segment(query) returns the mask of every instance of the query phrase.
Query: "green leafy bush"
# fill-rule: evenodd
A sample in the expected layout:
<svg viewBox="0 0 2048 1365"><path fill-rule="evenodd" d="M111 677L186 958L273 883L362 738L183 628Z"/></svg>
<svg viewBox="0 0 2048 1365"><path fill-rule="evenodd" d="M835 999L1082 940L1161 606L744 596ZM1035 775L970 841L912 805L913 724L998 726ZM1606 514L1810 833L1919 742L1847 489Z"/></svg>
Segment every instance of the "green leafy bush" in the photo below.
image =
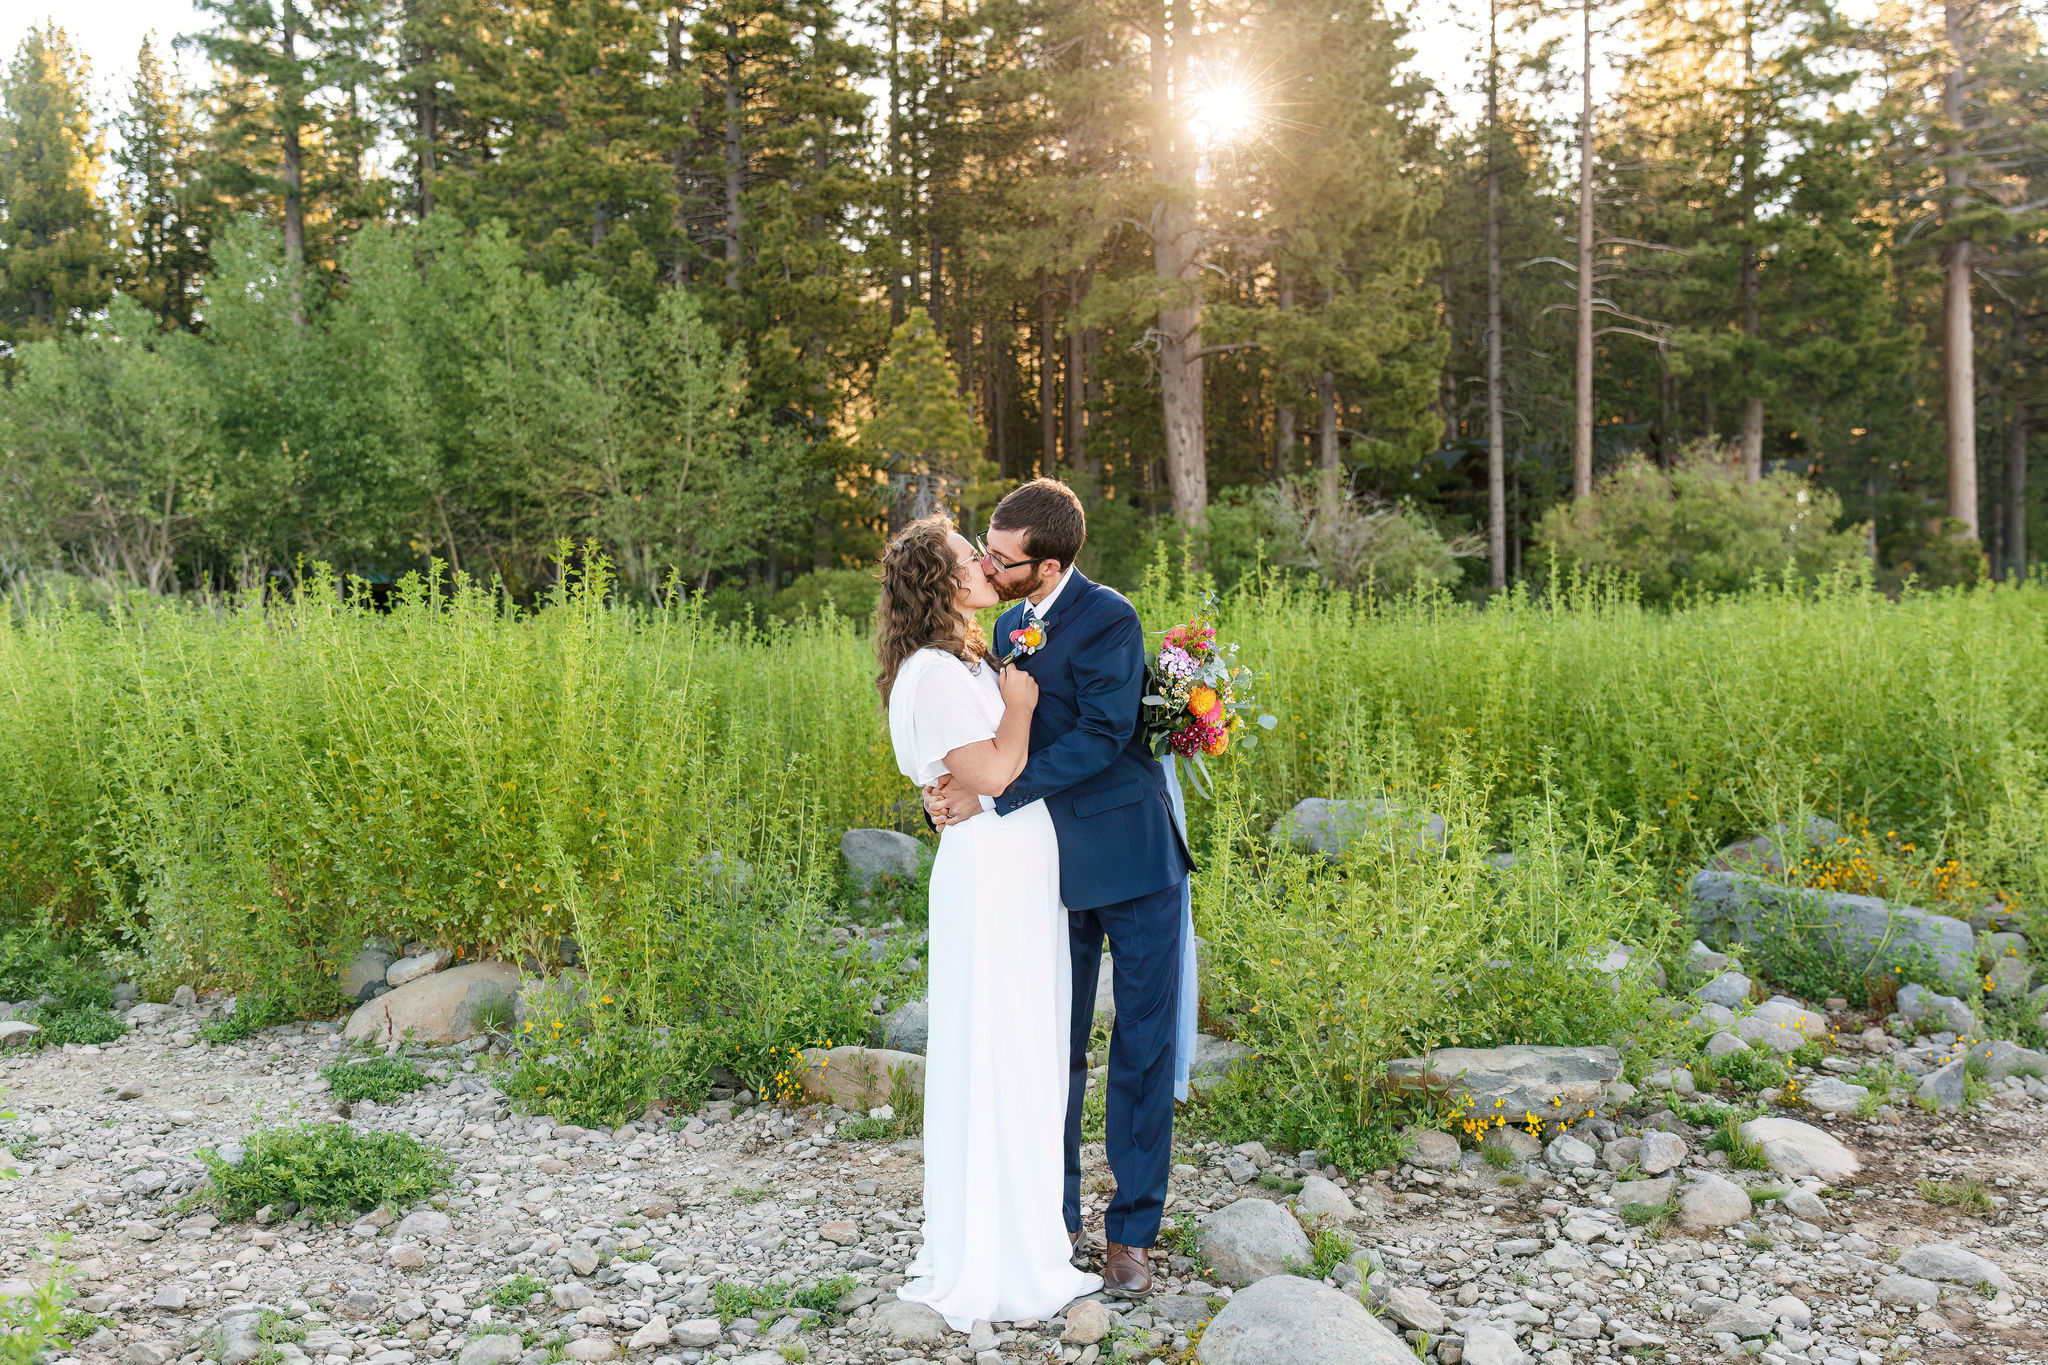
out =
<svg viewBox="0 0 2048 1365"><path fill-rule="evenodd" d="M780 622L792 623L806 616L820 616L828 609L844 620L858 626L866 626L873 622L879 598L879 580L873 571L859 569L821 569L800 575L775 595L769 610L770 617Z"/></svg>
<svg viewBox="0 0 2048 1365"><path fill-rule="evenodd" d="M291 984L298 988L290 993L279 992L237 997L234 1009L225 1016L202 1024L198 1031L201 1038L211 1044L222 1044L241 1040L271 1027L303 1020L332 1017L350 1004L328 978L299 979Z"/></svg>
<svg viewBox="0 0 2048 1365"><path fill-rule="evenodd" d="M320 1221L338 1221L381 1205L401 1207L426 1199L449 1184L453 1170L445 1154L402 1133L359 1130L342 1122L259 1129L246 1139L244 1160L231 1166L209 1148L198 1152L211 1177L200 1198L220 1208L228 1218L245 1218L266 1205L294 1204Z"/></svg>
<svg viewBox="0 0 2048 1365"><path fill-rule="evenodd" d="M852 1276L840 1276L801 1288L788 1281L777 1281L764 1285L747 1285L725 1280L718 1281L712 1288L712 1309L724 1324L759 1311L782 1313L794 1310L809 1310L830 1322L838 1319L837 1302L857 1284Z"/></svg>
<svg viewBox="0 0 2048 1365"><path fill-rule="evenodd" d="M53 1256L46 1261L47 1275L24 1296L0 1299L0 1365L35 1365L49 1349L71 1344L63 1332L64 1306L72 1297L64 1265Z"/></svg>
<svg viewBox="0 0 2048 1365"><path fill-rule="evenodd" d="M396 1056L380 1056L368 1059L343 1059L320 1072L329 1082L331 1094L338 1100L349 1102L368 1099L380 1104L389 1103L428 1084L430 1077L408 1059Z"/></svg>
<svg viewBox="0 0 2048 1365"><path fill-rule="evenodd" d="M1835 494L1788 473L1774 473L1752 484L1704 448L1694 448L1667 471L1636 455L1596 482L1592 496L1582 501L1557 504L1545 512L1535 538L1560 571L1619 573L1635 582L1645 604L1667 605L1682 593L1735 593L1759 577L1774 579L1788 571L1809 583L1866 559L1863 528L1835 529L1843 510Z"/></svg>

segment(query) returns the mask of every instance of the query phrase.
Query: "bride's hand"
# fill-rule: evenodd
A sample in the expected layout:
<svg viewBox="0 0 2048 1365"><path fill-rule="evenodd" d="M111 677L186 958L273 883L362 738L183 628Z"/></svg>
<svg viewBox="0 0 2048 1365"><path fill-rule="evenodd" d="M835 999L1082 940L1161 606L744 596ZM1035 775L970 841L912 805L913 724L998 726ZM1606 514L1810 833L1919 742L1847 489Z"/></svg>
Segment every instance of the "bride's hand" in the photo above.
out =
<svg viewBox="0 0 2048 1365"><path fill-rule="evenodd" d="M1002 670L999 681L1000 693L1007 709L1012 707L1030 710L1035 708L1039 694L1038 683L1026 672L1014 664Z"/></svg>

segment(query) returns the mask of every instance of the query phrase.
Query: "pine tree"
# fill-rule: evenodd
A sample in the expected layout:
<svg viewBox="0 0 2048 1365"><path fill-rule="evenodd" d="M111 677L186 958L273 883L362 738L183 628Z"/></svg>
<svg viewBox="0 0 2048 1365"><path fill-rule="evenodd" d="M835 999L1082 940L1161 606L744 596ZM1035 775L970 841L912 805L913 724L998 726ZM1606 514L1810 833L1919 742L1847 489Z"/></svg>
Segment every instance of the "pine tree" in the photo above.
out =
<svg viewBox="0 0 2048 1365"><path fill-rule="evenodd" d="M106 304L120 267L98 191L105 150L91 120L87 65L63 30L51 23L26 35L0 81L0 358L9 363L21 344L71 328Z"/></svg>
<svg viewBox="0 0 2048 1365"><path fill-rule="evenodd" d="M137 71L124 112L116 119L122 143L114 158L121 169L122 242L127 254L120 277L120 289L155 315L161 328L190 327L203 276L208 270L205 226L195 206L195 128L182 91L174 87L150 40L144 39L138 54Z"/></svg>
<svg viewBox="0 0 2048 1365"><path fill-rule="evenodd" d="M949 508L965 515L991 504L996 469L983 456L985 437L961 391L956 370L948 360L930 317L916 312L893 331L888 352L876 375L873 397L875 412L861 428L861 447L876 469L886 471L892 492L891 526Z"/></svg>

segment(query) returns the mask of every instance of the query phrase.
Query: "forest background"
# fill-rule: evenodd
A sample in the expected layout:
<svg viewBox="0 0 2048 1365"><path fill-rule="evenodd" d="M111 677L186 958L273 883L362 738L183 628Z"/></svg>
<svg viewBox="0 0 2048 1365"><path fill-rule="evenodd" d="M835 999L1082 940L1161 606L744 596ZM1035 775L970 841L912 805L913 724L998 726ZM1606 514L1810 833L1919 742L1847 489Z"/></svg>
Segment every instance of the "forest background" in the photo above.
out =
<svg viewBox="0 0 2048 1365"><path fill-rule="evenodd" d="M1449 100L1414 68L1403 18L1375 0L885 0L838 8L813 0L204 0L179 62L146 45L124 98L96 110L85 59L54 22L25 37L0 82L0 575L17 592L57 575L165 594L297 580L317 560L383 585L436 559L530 600L560 581L563 541L602 544L628 593L651 598L675 575L723 613L866 608L880 539L905 518L943 505L974 529L1006 483L1050 472L1085 491L1093 573L1131 585L1164 539L1180 540L1226 585L1260 563L1338 585L1439 583L1472 597L1569 561L1634 573L1647 600L1869 558L1881 582L2021 575L2044 529L2031 469L2042 395L2048 69L2034 12L1999 0L1890 4L1850 17L1817 0L1683 0L1474 8L1473 99Z"/></svg>

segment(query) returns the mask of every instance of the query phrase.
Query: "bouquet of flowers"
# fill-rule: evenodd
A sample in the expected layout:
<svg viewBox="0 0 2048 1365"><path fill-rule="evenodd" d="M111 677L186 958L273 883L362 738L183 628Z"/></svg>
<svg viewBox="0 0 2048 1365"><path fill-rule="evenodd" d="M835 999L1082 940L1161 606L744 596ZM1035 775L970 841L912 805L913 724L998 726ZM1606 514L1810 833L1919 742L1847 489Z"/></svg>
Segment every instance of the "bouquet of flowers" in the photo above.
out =
<svg viewBox="0 0 2048 1365"><path fill-rule="evenodd" d="M1147 663L1147 686L1143 701L1143 721L1154 754L1185 768L1190 784L1206 795L1212 789L1205 759L1222 755L1234 745L1248 749L1256 746L1257 736L1246 727L1272 729L1277 717L1260 711L1250 689L1255 674L1238 663L1238 645L1219 646L1215 627L1205 612L1164 632L1161 645Z"/></svg>

